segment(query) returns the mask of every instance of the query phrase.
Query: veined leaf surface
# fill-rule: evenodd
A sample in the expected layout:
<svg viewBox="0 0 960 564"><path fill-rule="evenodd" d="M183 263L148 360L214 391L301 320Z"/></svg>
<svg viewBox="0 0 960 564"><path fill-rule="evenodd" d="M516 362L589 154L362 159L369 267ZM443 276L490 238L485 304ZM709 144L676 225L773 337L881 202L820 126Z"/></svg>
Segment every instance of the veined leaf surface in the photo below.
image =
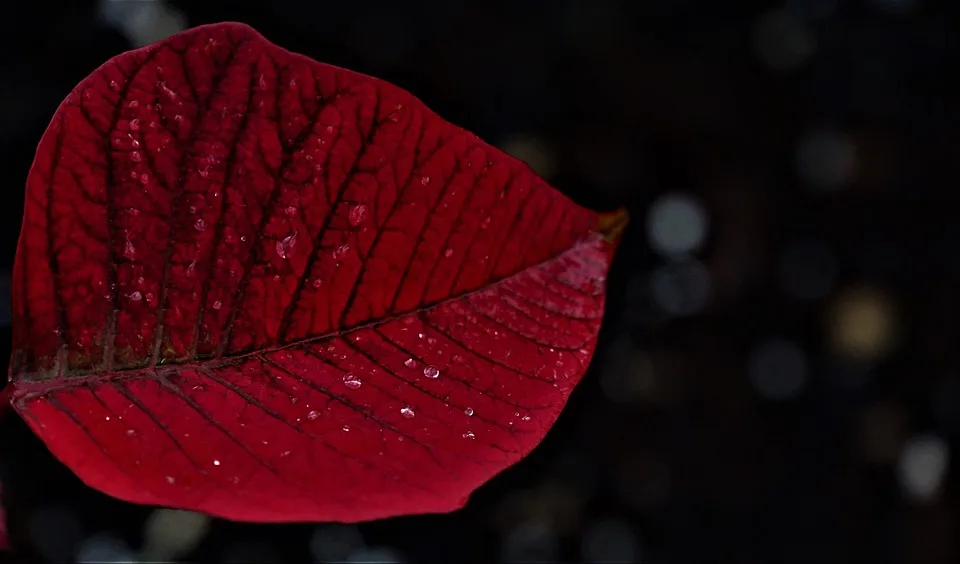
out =
<svg viewBox="0 0 960 564"><path fill-rule="evenodd" d="M385 82L287 52L243 24L227 23L196 28L109 60L66 97L41 141L27 183L26 207L14 272L14 352L10 373L14 406L55 455L92 487L125 500L189 509L242 521L360 521L402 514L451 511L462 506L470 492L530 452L550 428L591 360L603 311L604 279L616 243L604 239L601 216L577 205L539 179L528 167L435 115L412 95Z"/></svg>

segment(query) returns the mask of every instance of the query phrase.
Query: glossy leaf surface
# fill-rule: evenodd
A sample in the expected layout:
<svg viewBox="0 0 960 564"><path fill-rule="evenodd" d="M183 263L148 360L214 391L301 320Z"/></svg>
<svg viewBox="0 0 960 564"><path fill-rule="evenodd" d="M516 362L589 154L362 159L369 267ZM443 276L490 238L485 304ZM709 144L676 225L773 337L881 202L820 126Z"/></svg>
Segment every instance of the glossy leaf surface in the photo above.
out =
<svg viewBox="0 0 960 564"><path fill-rule="evenodd" d="M604 279L614 247L598 233L598 215L575 204L536 177L528 167L435 115L409 93L378 80L289 53L242 24L201 26L109 61L80 84L60 106L41 142L27 184L26 208L14 273L13 405L54 454L91 486L125 500L191 509L242 521L352 521L457 509L474 489L530 452L550 428L590 361L603 312Z"/></svg>

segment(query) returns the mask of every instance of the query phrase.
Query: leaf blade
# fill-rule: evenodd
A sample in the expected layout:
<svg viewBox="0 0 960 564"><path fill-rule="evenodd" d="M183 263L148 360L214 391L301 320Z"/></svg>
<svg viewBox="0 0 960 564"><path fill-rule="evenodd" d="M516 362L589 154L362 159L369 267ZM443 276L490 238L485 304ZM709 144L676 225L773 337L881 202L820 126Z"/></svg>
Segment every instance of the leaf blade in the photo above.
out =
<svg viewBox="0 0 960 564"><path fill-rule="evenodd" d="M239 23L198 27L143 50L117 56L83 82L62 105L42 141L28 183L28 201L15 270L15 355L11 365L15 407L51 450L91 486L128 501L168 505L249 521L358 520L457 509L474 489L538 445L589 363L603 311L604 278L615 246L596 233L598 217L554 191L520 163L436 116L411 95L383 82L288 53Z"/></svg>

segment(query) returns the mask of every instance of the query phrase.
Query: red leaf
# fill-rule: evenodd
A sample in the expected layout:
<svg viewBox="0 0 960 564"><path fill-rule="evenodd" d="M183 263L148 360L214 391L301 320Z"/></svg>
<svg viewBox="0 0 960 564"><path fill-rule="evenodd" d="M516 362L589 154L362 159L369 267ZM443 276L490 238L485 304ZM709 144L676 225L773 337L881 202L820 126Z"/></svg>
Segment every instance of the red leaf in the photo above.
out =
<svg viewBox="0 0 960 564"><path fill-rule="evenodd" d="M286 52L242 24L203 26L110 60L79 85L60 106L40 144L27 184L26 208L14 273L13 405L53 453L90 486L128 501L178 507L248 521L360 521L395 515L455 510L474 489L530 452L553 424L593 353L603 308L604 278L615 245L596 232L599 218L550 188L524 165L432 113L410 94L387 83Z"/></svg>

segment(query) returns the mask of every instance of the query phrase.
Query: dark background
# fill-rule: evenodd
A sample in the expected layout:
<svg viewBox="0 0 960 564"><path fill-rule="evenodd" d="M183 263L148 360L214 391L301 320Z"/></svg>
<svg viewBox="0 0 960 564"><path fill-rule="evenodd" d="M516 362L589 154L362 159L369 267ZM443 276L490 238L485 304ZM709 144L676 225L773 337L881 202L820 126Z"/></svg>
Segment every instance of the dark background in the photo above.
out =
<svg viewBox="0 0 960 564"><path fill-rule="evenodd" d="M0 432L0 469L16 558L25 561L126 561L134 558L214 562L398 561L487 562L550 561L698 563L960 562L960 463L960 275L958 210L960 2L925 0L523 0L185 2L33 0L1 3L0 28L0 176L5 197L0 224L0 358L9 356L9 279L20 222L24 182L37 143L59 102L77 82L111 56L190 26L225 20L241 20L290 50L389 80L413 92L437 112L523 159L581 204L605 210L626 203L633 216L611 274L607 317L594 363L555 428L532 456L479 489L465 509L450 515L399 518L361 525L242 525L125 504L88 489L52 458L17 417L5 417Z"/></svg>

